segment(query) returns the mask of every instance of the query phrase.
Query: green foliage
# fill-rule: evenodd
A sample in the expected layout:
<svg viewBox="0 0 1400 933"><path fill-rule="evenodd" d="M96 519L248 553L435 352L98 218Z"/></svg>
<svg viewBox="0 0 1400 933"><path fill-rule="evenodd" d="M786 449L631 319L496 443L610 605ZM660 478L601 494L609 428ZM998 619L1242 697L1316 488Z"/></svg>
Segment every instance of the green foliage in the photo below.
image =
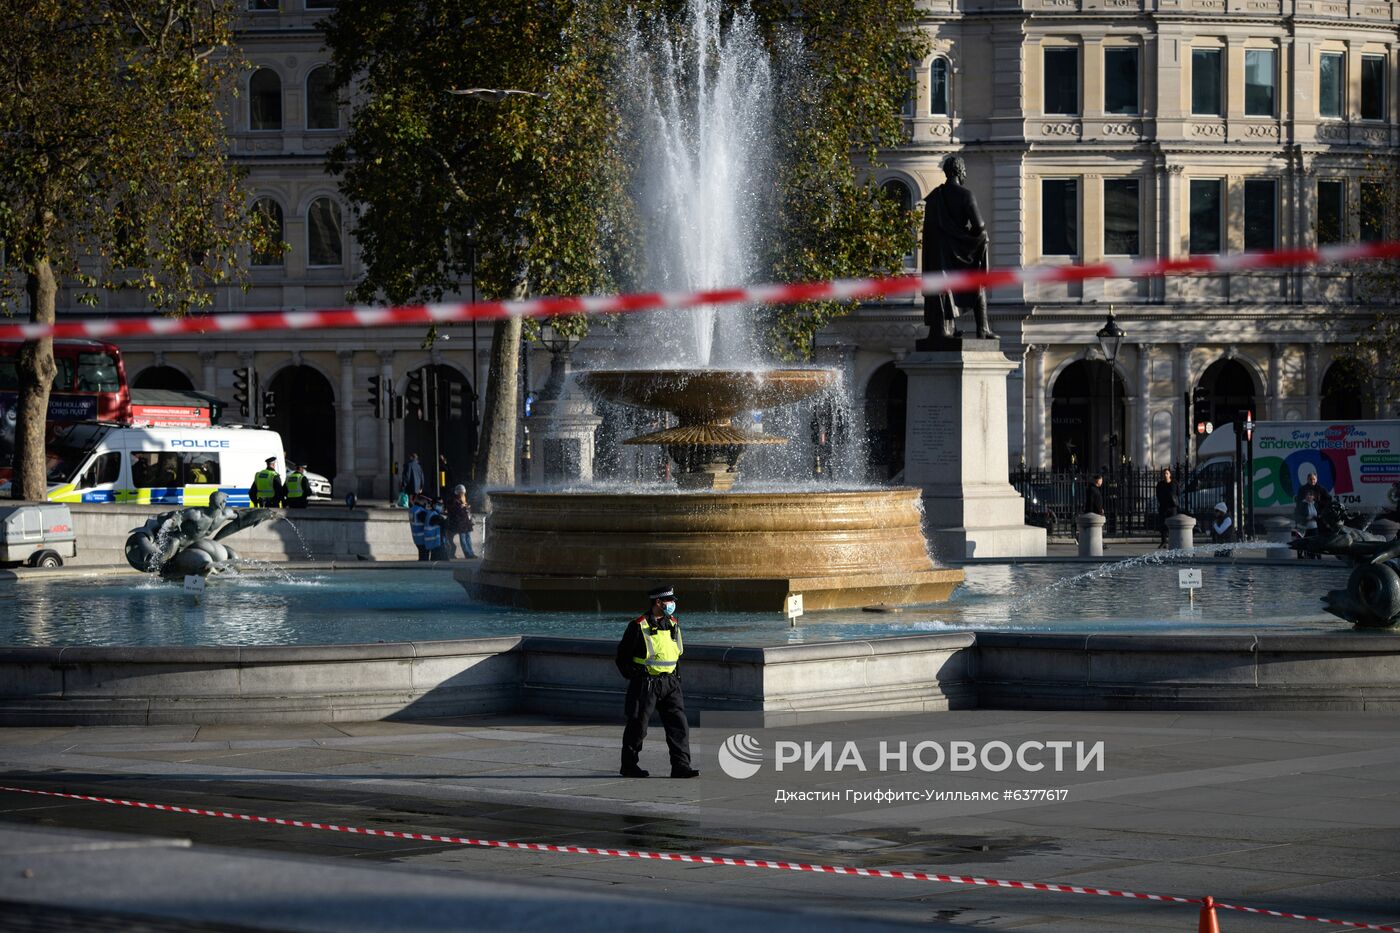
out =
<svg viewBox="0 0 1400 933"><path fill-rule="evenodd" d="M367 274L356 295L359 300L435 300L464 286L475 260L478 290L486 297L506 297L523 281L537 294L584 294L631 285L631 222L626 198L627 168L611 143L619 121L607 89L616 68L614 35L621 22L622 9L607 0L437 0L390 4L352 0L342 3L323 25L341 86L358 92L347 141L332 153L331 168L341 174L341 189L356 206L355 228ZM476 88L527 91L494 101L450 92Z"/></svg>
<svg viewBox="0 0 1400 933"><path fill-rule="evenodd" d="M1400 400L1400 369L1394 362L1400 358L1400 261L1386 260L1353 266L1360 305L1344 309L1346 316L1356 322L1347 328L1353 341L1343 347L1339 356L1350 364L1339 372L1345 386L1368 398L1378 393L1393 405ZM1366 177L1356 189L1357 195L1352 206L1364 232L1391 240L1400 238L1400 165L1394 157L1374 156L1368 162ZM1383 417L1394 412L1377 411L1377 415Z"/></svg>
<svg viewBox="0 0 1400 933"><path fill-rule="evenodd" d="M225 157L226 139L218 104L241 64L231 43L229 8L222 2L183 0L0 0L6 30L0 62L0 242L5 243L11 278L0 282L0 310L15 315L25 280L41 262L50 262L59 281L87 290L79 299L94 300L91 288L135 288L157 309L179 314L211 302L211 286L235 276L237 250L253 241L265 242L267 232L248 216L236 173ZM52 313L30 308L31 316Z"/></svg>

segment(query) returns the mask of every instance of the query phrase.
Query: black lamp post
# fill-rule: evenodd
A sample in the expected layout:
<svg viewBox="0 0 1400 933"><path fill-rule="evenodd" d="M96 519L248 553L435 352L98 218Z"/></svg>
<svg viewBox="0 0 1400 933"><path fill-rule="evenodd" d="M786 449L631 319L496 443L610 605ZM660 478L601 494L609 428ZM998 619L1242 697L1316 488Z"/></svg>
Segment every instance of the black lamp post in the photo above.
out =
<svg viewBox="0 0 1400 933"><path fill-rule="evenodd" d="M571 354L580 339L556 328L552 322L542 324L540 342L551 354L550 373L540 395L540 401L556 401L562 398L571 369Z"/></svg>
<svg viewBox="0 0 1400 933"><path fill-rule="evenodd" d="M1109 376L1110 382L1110 424L1109 443L1110 461L1112 465L1117 466L1115 454L1117 443L1116 426L1116 360L1126 333L1117 323L1113 315L1112 305L1110 305L1108 318L1105 324L1097 333L1097 338L1110 368Z"/></svg>

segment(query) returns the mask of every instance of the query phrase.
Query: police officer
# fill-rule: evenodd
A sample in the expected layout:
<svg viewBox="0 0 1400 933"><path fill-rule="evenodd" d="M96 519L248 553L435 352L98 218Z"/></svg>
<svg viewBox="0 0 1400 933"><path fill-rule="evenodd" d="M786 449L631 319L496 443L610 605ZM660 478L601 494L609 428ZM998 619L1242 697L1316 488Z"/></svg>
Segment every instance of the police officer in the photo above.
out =
<svg viewBox="0 0 1400 933"><path fill-rule="evenodd" d="M409 502L409 520L412 539L417 551L417 560L426 561L430 559L429 551L426 546L427 542L427 522L429 511L426 507L422 496L415 496Z"/></svg>
<svg viewBox="0 0 1400 933"><path fill-rule="evenodd" d="M620 774L625 777L645 778L650 774L638 764L653 708L660 714L671 760L671 778L691 778L699 776L699 771L691 767L688 739L688 724L685 713L682 689L677 667L683 648L680 628L675 616L676 601L673 588L665 585L649 592L650 607L647 612L630 622L617 648L616 663L619 670L629 681L625 702L626 725L624 730Z"/></svg>
<svg viewBox="0 0 1400 933"><path fill-rule="evenodd" d="M276 507L280 505L284 497L284 488L281 478L276 469L277 457L268 457L265 462L265 468L255 475L253 484L249 491L250 500L254 506Z"/></svg>
<svg viewBox="0 0 1400 933"><path fill-rule="evenodd" d="M305 474L306 464L299 464L288 474L285 481L284 492L285 503L287 508L305 509L309 500L309 483Z"/></svg>

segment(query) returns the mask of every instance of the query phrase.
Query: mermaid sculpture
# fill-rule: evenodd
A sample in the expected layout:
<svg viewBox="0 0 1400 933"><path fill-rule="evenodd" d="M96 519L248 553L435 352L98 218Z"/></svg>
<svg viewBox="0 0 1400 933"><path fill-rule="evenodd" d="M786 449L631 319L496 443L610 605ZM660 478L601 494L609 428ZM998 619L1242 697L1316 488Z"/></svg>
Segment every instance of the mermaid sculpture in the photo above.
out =
<svg viewBox="0 0 1400 933"><path fill-rule="evenodd" d="M149 519L143 527L133 530L125 545L125 554L129 564L138 571L161 574L166 579L179 579L190 574L204 576L225 571L239 555L221 540L242 530L279 517L278 510L263 508L236 510L227 505L227 495L220 490L211 494L208 506L187 508L161 513Z"/></svg>
<svg viewBox="0 0 1400 933"><path fill-rule="evenodd" d="M1318 524L1324 529L1316 536L1294 541L1290 546L1302 554L1335 555L1349 563L1353 568L1345 589L1331 590L1322 598L1326 611L1363 628L1387 628L1400 624L1400 538L1388 539L1348 526L1347 521L1356 521L1357 515L1347 512L1334 498Z"/></svg>

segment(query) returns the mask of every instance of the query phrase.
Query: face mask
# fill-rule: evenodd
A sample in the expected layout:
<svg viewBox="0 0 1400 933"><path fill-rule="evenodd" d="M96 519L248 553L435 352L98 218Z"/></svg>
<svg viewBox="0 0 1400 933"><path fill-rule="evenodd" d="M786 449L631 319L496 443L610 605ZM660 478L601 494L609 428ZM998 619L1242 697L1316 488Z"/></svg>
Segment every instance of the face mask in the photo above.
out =
<svg viewBox="0 0 1400 933"><path fill-rule="evenodd" d="M676 601L667 601L663 603L662 608L665 614L669 616L674 614L676 607Z"/></svg>

